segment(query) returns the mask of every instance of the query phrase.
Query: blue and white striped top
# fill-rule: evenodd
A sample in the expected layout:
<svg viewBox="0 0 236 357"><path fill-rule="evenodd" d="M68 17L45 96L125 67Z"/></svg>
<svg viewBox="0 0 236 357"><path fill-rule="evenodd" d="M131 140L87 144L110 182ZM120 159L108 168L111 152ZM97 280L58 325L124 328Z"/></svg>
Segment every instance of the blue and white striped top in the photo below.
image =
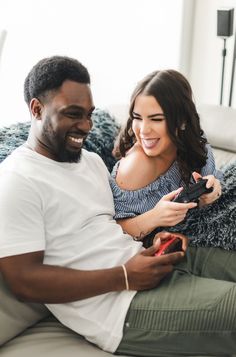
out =
<svg viewBox="0 0 236 357"><path fill-rule="evenodd" d="M170 192L179 188L179 187L186 186L182 180L177 162L175 161L167 171L166 173L158 177L155 181L144 187L136 190L125 190L120 188L117 184L115 179L119 164L118 160L112 171L110 179L110 185L113 193L115 209L115 219L130 218L146 212L154 207L162 197ZM215 166L215 161L212 150L209 144L207 144L207 160L206 164L201 171L201 175L204 176L212 174L219 179L221 179L222 175L221 171L217 170Z"/></svg>

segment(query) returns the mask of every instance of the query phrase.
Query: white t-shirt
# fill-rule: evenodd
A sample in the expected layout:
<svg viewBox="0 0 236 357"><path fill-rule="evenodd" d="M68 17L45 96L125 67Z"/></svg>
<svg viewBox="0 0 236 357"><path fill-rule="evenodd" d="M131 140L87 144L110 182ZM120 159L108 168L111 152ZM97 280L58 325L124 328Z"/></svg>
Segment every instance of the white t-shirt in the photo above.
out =
<svg viewBox="0 0 236 357"><path fill-rule="evenodd" d="M109 174L104 164L98 155L83 150L81 159L79 163L60 163L43 156L22 146L14 151L0 166L0 257L22 254L30 252L44 250L45 254L44 263L78 269L90 270L118 266L124 263L132 256L142 249L141 243L136 242L128 235L123 234L121 227L113 220L114 212L113 199L108 179ZM107 351L114 352L121 341L124 320L131 301L136 291L122 291L109 293L71 303L47 305L54 315L64 324Z"/></svg>

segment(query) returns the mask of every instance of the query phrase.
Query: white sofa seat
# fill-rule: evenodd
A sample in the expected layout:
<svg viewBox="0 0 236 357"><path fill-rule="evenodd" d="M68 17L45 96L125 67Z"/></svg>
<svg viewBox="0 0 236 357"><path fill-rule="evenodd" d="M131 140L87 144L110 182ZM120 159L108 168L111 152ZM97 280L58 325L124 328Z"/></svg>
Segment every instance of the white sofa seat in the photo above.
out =
<svg viewBox="0 0 236 357"><path fill-rule="evenodd" d="M203 105L199 106L198 110L200 117L201 126L206 134L207 138L213 149L216 161L216 166L219 168L226 164L230 163L236 160L236 109L229 107L220 106L216 105Z"/></svg>

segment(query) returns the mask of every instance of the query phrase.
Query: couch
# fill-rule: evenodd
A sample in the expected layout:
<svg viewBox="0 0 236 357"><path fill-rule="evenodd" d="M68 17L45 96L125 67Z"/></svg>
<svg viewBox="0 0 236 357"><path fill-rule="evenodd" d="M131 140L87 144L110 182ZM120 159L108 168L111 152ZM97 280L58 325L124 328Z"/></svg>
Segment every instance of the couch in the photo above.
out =
<svg viewBox="0 0 236 357"><path fill-rule="evenodd" d="M35 357L92 357L109 357L111 354L102 351L63 325L55 318L50 313L42 304L29 304L18 301L11 293L0 275L0 353L1 357L21 357L31 355ZM198 108L200 114L202 126L206 133L207 137L213 148L216 158L216 163L219 168L226 164L236 160L236 109L216 106L205 105ZM123 106L113 106L106 109L116 117L118 122L121 123L127 112L127 107ZM0 151L3 150L3 143L0 143ZM94 146L87 149L93 150ZM117 133L117 125L114 134ZM110 125L115 125L111 121ZM102 152L99 147L100 153Z"/></svg>

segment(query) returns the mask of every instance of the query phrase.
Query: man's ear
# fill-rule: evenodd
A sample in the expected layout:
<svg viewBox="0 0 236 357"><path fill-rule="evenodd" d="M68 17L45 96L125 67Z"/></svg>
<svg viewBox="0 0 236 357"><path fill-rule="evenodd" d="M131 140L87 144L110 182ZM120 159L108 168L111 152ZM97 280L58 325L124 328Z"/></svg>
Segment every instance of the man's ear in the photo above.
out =
<svg viewBox="0 0 236 357"><path fill-rule="evenodd" d="M42 109L42 105L40 101L36 98L33 98L30 103L30 109L32 116L36 119L40 120L41 118Z"/></svg>

